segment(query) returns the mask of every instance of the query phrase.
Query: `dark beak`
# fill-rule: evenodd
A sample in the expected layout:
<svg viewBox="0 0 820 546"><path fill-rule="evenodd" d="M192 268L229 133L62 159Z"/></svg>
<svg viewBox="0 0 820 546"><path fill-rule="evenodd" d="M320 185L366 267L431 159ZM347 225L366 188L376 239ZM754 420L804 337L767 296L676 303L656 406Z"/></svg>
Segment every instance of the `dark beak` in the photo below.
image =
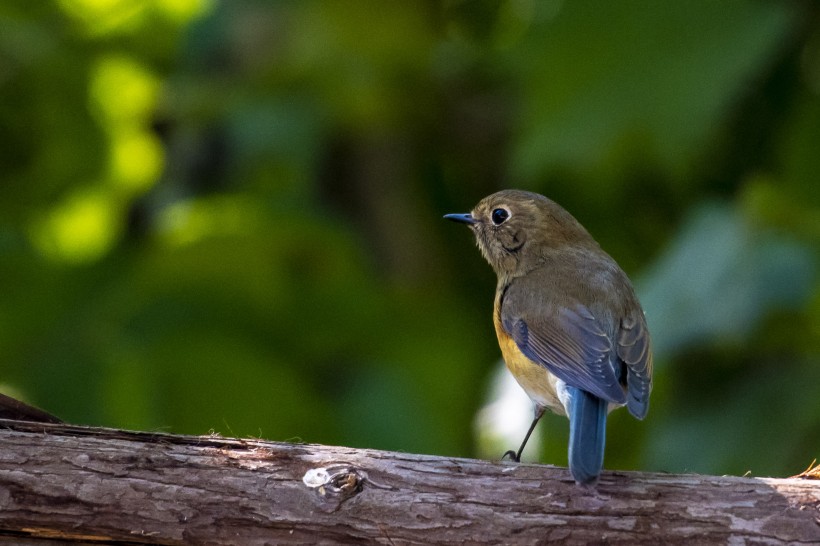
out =
<svg viewBox="0 0 820 546"><path fill-rule="evenodd" d="M456 222L460 223L464 223L470 225L476 224L478 221L472 217L471 213L465 213L461 214L457 213L455 214L446 214L443 218Z"/></svg>

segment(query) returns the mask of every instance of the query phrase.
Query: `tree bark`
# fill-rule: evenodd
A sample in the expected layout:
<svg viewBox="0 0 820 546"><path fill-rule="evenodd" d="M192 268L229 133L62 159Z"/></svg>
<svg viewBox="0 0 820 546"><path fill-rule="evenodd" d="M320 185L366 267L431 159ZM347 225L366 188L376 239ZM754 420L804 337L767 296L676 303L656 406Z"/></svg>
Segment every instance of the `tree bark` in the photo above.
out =
<svg viewBox="0 0 820 546"><path fill-rule="evenodd" d="M672 544L820 544L820 480L747 478L604 471L596 491L576 487L566 469L543 465L506 463L338 447L135 432L55 424L0 420L0 544L51 544L53 540L90 544L331 544L348 543L417 544L541 544L557 541L568 544Z"/></svg>

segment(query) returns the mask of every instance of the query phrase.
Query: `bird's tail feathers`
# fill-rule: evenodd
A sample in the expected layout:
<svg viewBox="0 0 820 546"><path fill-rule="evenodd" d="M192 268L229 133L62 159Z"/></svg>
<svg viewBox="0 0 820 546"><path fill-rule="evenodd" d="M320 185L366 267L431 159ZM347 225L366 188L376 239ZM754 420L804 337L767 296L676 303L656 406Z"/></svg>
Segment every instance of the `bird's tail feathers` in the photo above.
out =
<svg viewBox="0 0 820 546"><path fill-rule="evenodd" d="M569 418L570 422L569 455L568 455L570 471L576 482L583 485L594 485L597 481L603 465L605 443L606 421L608 410L608 402L586 391L573 387L567 387L570 404Z"/></svg>

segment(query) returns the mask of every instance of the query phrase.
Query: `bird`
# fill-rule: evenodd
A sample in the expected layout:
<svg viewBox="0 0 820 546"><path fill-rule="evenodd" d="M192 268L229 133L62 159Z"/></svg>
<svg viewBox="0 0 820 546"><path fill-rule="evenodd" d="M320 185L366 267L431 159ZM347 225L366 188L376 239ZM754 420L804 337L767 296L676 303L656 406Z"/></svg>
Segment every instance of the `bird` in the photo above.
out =
<svg viewBox="0 0 820 546"><path fill-rule="evenodd" d="M568 464L571 475L579 486L595 487L603 467L607 414L614 409L625 406L634 417L642 420L647 415L652 384L653 361L650 337L645 315L628 276L571 214L551 199L533 192L510 189L497 192L482 199L470 213L447 214L443 218L467 225L475 235L478 248L497 275L493 321L501 352L507 367L534 404L534 418L517 453L511 450L503 455L518 462L529 437L546 409L569 418Z"/></svg>

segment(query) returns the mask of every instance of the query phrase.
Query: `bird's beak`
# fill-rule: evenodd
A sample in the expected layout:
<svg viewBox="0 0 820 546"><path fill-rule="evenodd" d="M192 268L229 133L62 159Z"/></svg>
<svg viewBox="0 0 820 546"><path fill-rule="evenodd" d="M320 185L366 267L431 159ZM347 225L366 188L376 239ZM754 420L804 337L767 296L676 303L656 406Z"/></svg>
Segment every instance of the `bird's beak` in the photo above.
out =
<svg viewBox="0 0 820 546"><path fill-rule="evenodd" d="M476 224L478 221L469 213L458 213L454 214L446 214L443 218L456 222L460 223L464 223L470 225Z"/></svg>

